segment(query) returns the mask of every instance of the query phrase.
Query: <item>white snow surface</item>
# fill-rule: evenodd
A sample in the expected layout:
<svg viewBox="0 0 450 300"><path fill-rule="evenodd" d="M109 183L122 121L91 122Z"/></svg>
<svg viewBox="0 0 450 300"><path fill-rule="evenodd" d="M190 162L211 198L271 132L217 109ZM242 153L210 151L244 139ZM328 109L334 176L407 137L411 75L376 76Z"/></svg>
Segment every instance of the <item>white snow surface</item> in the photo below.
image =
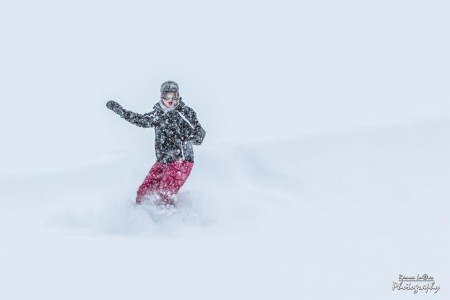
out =
<svg viewBox="0 0 450 300"><path fill-rule="evenodd" d="M164 1L121 0L37 1L3 1L0 5L0 138L0 300L181 299L318 299L373 300L388 299L450 299L449 227L450 195L450 42L448 38L450 2L442 0L314 1L237 1L174 0ZM159 85L168 79L178 82L184 102L194 109L207 134L203 144L195 149L195 165L190 177L181 191L177 210L161 212L147 205L137 207L133 204L135 192L155 160L153 129L140 129L125 122L104 107L111 98L134 112L147 113L159 99ZM391 290L399 275L412 276L425 273L433 276L441 289L436 295Z"/></svg>
<svg viewBox="0 0 450 300"><path fill-rule="evenodd" d="M196 148L197 159L191 176L181 192L177 211L161 212L147 205L137 207L133 203L135 190L145 174L131 162L123 159L127 154L121 153L107 163L58 171L3 176L1 180L0 223L1 248L0 265L1 299L245 299L407 299L424 297L422 293L392 291L392 283L401 274L427 273L434 276L441 289L434 297L445 300L448 296L449 268L449 237L450 160L449 121L440 119L375 128L332 133L246 146L227 144L206 144Z"/></svg>

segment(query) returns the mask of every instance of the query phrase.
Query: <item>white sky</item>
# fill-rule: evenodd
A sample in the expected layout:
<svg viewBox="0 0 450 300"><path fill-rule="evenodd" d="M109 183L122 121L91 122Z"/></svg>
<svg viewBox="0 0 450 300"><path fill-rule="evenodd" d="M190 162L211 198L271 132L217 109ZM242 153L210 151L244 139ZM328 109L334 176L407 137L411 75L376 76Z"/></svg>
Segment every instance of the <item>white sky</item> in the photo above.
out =
<svg viewBox="0 0 450 300"><path fill-rule="evenodd" d="M284 1L174 1L5 1L0 4L0 79L2 83L0 98L5 112L0 120L4 157L25 159L31 145L34 152L50 154L58 152L73 153L121 148L120 141L113 140L111 132L137 138L148 138L151 148L152 132L143 133L113 117L104 107L107 99L115 99L125 107L140 112L148 112L159 97L159 84L168 79L179 82L184 101L195 109L207 132L207 142L223 141L246 142L291 137L325 131L375 125L440 115L450 115L450 43L448 37L450 5L448 1Z"/></svg>

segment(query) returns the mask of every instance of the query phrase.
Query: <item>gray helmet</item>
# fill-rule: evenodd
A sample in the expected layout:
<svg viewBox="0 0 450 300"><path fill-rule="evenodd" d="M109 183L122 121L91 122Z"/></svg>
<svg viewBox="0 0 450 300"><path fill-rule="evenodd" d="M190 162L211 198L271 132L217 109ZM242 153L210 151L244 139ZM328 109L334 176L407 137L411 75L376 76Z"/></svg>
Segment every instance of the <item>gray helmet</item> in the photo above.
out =
<svg viewBox="0 0 450 300"><path fill-rule="evenodd" d="M179 89L178 84L176 82L172 81L165 81L161 86L160 91L161 93L172 92L176 92L178 95Z"/></svg>

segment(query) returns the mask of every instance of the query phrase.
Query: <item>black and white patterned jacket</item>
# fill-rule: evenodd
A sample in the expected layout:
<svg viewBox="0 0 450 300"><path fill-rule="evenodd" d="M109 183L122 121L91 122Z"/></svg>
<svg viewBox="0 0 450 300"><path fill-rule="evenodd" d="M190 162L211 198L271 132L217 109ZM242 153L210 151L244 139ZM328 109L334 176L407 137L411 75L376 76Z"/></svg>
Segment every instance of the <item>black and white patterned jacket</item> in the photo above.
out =
<svg viewBox="0 0 450 300"><path fill-rule="evenodd" d="M179 103L171 110L165 110L159 102L154 105L153 111L145 114L139 114L122 108L117 102L111 101L107 102L107 107L112 110L127 121L137 126L145 128L155 127L155 146L157 161L161 163L169 163L178 160L185 160L194 162L194 158L193 145L199 145L202 143L206 133L200 124L193 109L184 104L180 98Z"/></svg>

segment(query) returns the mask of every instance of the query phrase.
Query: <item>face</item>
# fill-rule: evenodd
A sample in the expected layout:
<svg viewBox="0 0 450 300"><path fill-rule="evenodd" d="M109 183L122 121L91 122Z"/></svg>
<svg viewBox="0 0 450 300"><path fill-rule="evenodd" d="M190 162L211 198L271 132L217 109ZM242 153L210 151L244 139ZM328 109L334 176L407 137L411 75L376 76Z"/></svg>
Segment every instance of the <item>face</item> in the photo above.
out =
<svg viewBox="0 0 450 300"><path fill-rule="evenodd" d="M162 100L165 106L169 108L173 108L178 102L178 98L176 93L172 92L168 92L161 95Z"/></svg>

